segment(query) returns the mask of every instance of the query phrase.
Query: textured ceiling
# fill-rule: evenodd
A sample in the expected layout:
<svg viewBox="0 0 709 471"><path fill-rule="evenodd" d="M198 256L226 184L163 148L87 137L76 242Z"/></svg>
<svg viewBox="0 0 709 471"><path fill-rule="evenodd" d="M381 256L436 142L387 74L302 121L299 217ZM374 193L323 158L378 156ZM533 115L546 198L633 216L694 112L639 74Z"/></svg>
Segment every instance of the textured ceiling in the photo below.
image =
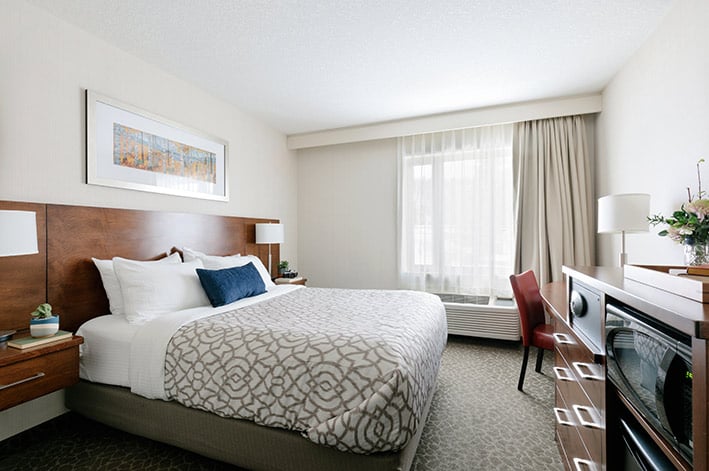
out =
<svg viewBox="0 0 709 471"><path fill-rule="evenodd" d="M625 62L651 34L676 0L297 0L265 1L221 0L27 0L134 55L196 85L289 134L308 132L515 102L599 92Z"/></svg>

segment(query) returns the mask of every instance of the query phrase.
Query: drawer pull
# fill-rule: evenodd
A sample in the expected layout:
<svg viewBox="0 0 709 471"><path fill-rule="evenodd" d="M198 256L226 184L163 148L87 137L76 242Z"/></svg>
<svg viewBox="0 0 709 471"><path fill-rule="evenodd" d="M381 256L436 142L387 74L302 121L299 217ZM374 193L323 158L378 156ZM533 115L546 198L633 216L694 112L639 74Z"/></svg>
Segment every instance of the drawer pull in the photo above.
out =
<svg viewBox="0 0 709 471"><path fill-rule="evenodd" d="M592 380L603 381L604 377L596 373L599 368L596 367L596 365L580 362L573 362L572 365L582 379Z"/></svg>
<svg viewBox="0 0 709 471"><path fill-rule="evenodd" d="M575 426L575 423L571 420L569 418L570 415L568 410L561 408L556 407L553 409L556 419L556 420L559 425L570 426ZM564 418L561 418L563 414Z"/></svg>
<svg viewBox="0 0 709 471"><path fill-rule="evenodd" d="M566 334L560 333L554 333L552 334L557 343L562 344L564 344L573 345L574 343Z"/></svg>
<svg viewBox="0 0 709 471"><path fill-rule="evenodd" d="M574 381L574 377L571 374L570 370L566 368L560 367L553 367L553 370L557 380L562 381Z"/></svg>
<svg viewBox="0 0 709 471"><path fill-rule="evenodd" d="M31 381L44 377L45 375L43 372L39 372L34 375L14 382L9 384L0 385L0 391L6 389Z"/></svg>
<svg viewBox="0 0 709 471"><path fill-rule="evenodd" d="M596 471L596 466L592 461L584 459L578 458L573 459L574 466L576 471Z"/></svg>
<svg viewBox="0 0 709 471"><path fill-rule="evenodd" d="M601 422L601 420L595 408L579 405L573 405L572 407L577 416L579 420L580 425L590 428L601 429L603 428ZM584 418L586 415L588 419Z"/></svg>

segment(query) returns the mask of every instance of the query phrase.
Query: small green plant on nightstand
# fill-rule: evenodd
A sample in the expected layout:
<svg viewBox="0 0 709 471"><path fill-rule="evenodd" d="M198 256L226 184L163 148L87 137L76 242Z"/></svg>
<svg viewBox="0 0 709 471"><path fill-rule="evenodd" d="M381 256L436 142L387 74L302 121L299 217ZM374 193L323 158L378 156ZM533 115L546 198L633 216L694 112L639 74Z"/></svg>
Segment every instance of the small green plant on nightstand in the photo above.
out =
<svg viewBox="0 0 709 471"><path fill-rule="evenodd" d="M289 262L286 260L282 260L281 262L280 260L278 267L280 275L281 274L288 271L289 267Z"/></svg>
<svg viewBox="0 0 709 471"><path fill-rule="evenodd" d="M51 305L47 303L43 303L38 306L31 314L32 318L39 319L44 319L49 318L53 316L52 309Z"/></svg>
<svg viewBox="0 0 709 471"><path fill-rule="evenodd" d="M30 328L30 335L33 337L45 337L53 335L58 331L59 323L59 316L53 316L51 304L46 303L42 303L31 313Z"/></svg>

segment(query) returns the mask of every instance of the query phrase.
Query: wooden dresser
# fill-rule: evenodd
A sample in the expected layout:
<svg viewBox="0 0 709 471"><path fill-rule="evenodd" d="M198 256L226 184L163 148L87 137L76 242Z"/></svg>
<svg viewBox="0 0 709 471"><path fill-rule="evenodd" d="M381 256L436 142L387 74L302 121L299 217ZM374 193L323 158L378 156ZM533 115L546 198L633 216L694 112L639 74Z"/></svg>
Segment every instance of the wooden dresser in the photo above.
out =
<svg viewBox="0 0 709 471"><path fill-rule="evenodd" d="M563 267L566 281L547 284L541 288L542 297L555 322L555 328L556 436L560 453L567 470L625 470L626 451L618 417L629 417L648 438L653 447L670 463L669 469L692 470L709 470L709 376L707 367L709 363L709 304L703 304L650 285L624 277L623 269L606 267ZM691 338L691 402L693 457L691 463L672 446L633 404L607 377L609 358L606 354L605 335L606 303L618 303L640 312L650 320ZM591 342L578 328L569 312L569 291L568 280L578 280L599 293L601 309L599 328L602 342Z"/></svg>
<svg viewBox="0 0 709 471"><path fill-rule="evenodd" d="M581 333L574 330L569 319L567 305L567 285L563 281L543 286L542 294L548 309L554 317L555 331L555 365L553 369L555 376L556 390L554 411L556 422L556 441L566 470L601 470L606 460L606 437L605 428L606 402L605 357L601 349Z"/></svg>

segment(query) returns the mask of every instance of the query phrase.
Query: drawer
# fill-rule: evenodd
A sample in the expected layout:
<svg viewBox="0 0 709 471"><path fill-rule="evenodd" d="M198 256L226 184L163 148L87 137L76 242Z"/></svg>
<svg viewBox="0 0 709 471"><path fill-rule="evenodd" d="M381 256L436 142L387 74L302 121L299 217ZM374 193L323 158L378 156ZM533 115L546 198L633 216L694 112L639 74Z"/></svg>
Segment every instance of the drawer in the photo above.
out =
<svg viewBox="0 0 709 471"><path fill-rule="evenodd" d="M598 469L578 432L574 413L568 407L560 390L557 387L556 394L556 406L554 410L556 425L556 434L562 457L565 458L565 469L570 470L580 469L585 471L582 466L586 464L588 469Z"/></svg>
<svg viewBox="0 0 709 471"><path fill-rule="evenodd" d="M7 365L0 369L0 411L8 408L74 384L78 381L78 345L73 347L57 351Z"/></svg>
<svg viewBox="0 0 709 471"><path fill-rule="evenodd" d="M572 373L576 380L589 398L596 406L602 409L605 403L605 365L594 362L594 356L570 329L561 322L556 322L555 343L556 356L561 356L567 364L565 367ZM557 365L557 367L564 367L564 365ZM558 379L559 374L555 371Z"/></svg>
<svg viewBox="0 0 709 471"><path fill-rule="evenodd" d="M566 362L562 356L558 354L555 357L554 373L556 377L557 408L555 412L557 423L569 428L575 428L590 457L595 462L603 464L605 428L604 397L599 401L591 401L574 371Z"/></svg>

